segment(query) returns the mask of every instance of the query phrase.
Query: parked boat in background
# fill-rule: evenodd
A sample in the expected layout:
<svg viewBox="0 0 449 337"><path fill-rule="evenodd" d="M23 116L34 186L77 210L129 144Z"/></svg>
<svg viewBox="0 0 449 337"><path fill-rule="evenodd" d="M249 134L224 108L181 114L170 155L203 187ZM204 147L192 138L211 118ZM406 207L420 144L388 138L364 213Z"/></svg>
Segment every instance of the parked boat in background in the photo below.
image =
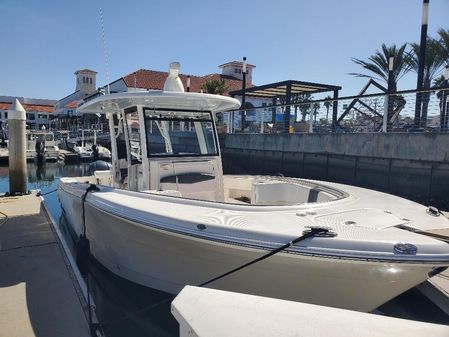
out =
<svg viewBox="0 0 449 337"><path fill-rule="evenodd" d="M55 140L53 132L42 130L31 130L27 132L27 161L42 160L53 162L58 161L59 157L59 148Z"/></svg>

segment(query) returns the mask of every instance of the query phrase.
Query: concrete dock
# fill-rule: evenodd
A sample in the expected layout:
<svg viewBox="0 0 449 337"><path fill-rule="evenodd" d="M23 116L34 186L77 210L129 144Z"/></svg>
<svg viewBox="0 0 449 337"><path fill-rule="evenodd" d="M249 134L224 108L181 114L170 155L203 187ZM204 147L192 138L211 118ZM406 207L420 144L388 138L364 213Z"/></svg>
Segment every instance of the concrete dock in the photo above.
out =
<svg viewBox="0 0 449 337"><path fill-rule="evenodd" d="M257 336L279 336L292 337L296 336L319 337L325 336L340 337L354 336L363 337L396 337L449 336L449 326L419 322L316 305L237 293L205 288L186 286L178 295L172 303L172 313L179 323L181 337L194 336L198 337Z"/></svg>
<svg viewBox="0 0 449 337"><path fill-rule="evenodd" d="M44 336L49 337L90 336L89 327L87 319L87 306L82 293L81 286L70 263L41 198L34 194L17 197L0 197L0 337L27 336Z"/></svg>
<svg viewBox="0 0 449 337"><path fill-rule="evenodd" d="M431 278L427 281L418 286L418 289L433 302L443 311L449 316L449 269L447 269L439 274ZM448 229L429 231L433 234L436 234L449 240L449 227ZM444 212L445 217L449 217L449 212Z"/></svg>

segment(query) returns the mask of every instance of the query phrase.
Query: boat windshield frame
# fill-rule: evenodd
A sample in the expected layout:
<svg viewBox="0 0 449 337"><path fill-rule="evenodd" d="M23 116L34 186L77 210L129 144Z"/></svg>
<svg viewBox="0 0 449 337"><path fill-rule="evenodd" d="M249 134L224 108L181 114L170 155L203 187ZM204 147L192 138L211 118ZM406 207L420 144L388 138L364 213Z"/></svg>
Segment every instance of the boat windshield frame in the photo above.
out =
<svg viewBox="0 0 449 337"><path fill-rule="evenodd" d="M145 138L147 149L147 157L150 158L184 157L215 157L220 155L217 131L212 111L182 109L160 108L155 108L143 107L143 114L145 122ZM212 139L210 139L214 144L208 143L205 139L205 149L207 149L207 153L192 152L180 153L166 152L168 153L151 153L150 148L151 144L149 138L149 133L148 129L150 121L191 122L199 122L202 126L202 134L205 129L203 123L210 123L212 131ZM163 117L161 113L159 116L149 116L148 113L154 114L159 112L166 113ZM198 145L201 149L200 141L198 139ZM172 116L168 115L172 111ZM198 133L196 132L198 138Z"/></svg>

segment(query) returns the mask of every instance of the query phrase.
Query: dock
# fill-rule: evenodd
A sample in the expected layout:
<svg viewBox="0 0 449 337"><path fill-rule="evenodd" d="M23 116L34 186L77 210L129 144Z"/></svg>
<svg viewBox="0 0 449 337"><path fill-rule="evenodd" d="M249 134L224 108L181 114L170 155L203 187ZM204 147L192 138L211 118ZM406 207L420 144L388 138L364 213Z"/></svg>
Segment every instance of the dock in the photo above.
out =
<svg viewBox="0 0 449 337"><path fill-rule="evenodd" d="M431 278L427 281L419 285L418 289L435 304L444 312L449 316L449 269L446 270L435 276ZM440 236L445 237L449 240L449 227L448 229L433 231L429 231L433 234L436 234ZM443 212L446 217L449 217L449 212Z"/></svg>
<svg viewBox="0 0 449 337"><path fill-rule="evenodd" d="M79 160L79 158L77 154L69 151L68 150L60 149L59 158L62 161L67 164L73 163L77 163Z"/></svg>
<svg viewBox="0 0 449 337"><path fill-rule="evenodd" d="M87 306L83 292L83 286L78 277L79 273L64 249L56 227L41 198L35 193L26 196L0 197L0 328L0 336L19 336L23 337L34 336L60 337L83 336L90 336L88 320Z"/></svg>
<svg viewBox="0 0 449 337"><path fill-rule="evenodd" d="M292 337L296 336L319 337L323 336L342 337L352 336L365 337L394 337L449 336L449 326L433 324L341 309L310 304L204 288L186 286L178 295L172 303L172 313L179 323L181 337L193 336L201 337L212 336L218 337L233 336L279 336Z"/></svg>

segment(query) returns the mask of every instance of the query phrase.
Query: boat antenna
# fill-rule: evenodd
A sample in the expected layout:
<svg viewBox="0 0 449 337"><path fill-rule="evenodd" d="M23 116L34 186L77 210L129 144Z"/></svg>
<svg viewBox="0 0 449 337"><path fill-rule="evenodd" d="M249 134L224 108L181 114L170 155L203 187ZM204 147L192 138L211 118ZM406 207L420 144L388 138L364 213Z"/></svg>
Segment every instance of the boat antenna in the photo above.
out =
<svg viewBox="0 0 449 337"><path fill-rule="evenodd" d="M106 38L104 26L103 12L101 6L99 10L100 18L102 36L103 52L103 53L105 65L106 78L107 86L107 92L108 96L110 94L109 77L109 60L106 42Z"/></svg>

